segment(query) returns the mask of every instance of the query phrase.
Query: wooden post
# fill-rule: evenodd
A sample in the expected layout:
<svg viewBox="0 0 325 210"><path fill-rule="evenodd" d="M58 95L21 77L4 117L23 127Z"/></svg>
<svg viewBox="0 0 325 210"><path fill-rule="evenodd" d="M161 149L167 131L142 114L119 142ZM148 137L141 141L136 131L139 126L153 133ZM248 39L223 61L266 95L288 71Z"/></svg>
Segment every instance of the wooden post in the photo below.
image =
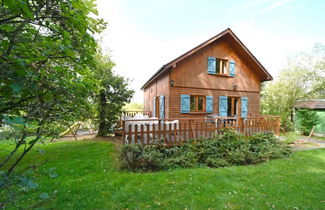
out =
<svg viewBox="0 0 325 210"><path fill-rule="evenodd" d="M189 127L189 139L192 138L193 135L192 130L192 121L190 120L188 121Z"/></svg>
<svg viewBox="0 0 325 210"><path fill-rule="evenodd" d="M68 126L72 134L76 141L77 141L77 139L75 134L70 125L68 123Z"/></svg>
<svg viewBox="0 0 325 210"><path fill-rule="evenodd" d="M308 137L307 138L307 142L308 142L314 131L315 127L314 125Z"/></svg>
<svg viewBox="0 0 325 210"><path fill-rule="evenodd" d="M278 136L280 135L280 117L276 117L276 128L275 135Z"/></svg>
<svg viewBox="0 0 325 210"><path fill-rule="evenodd" d="M156 140L156 130L155 132L156 127L155 124L152 124L152 135L153 141Z"/></svg>
<svg viewBox="0 0 325 210"><path fill-rule="evenodd" d="M181 144L183 137L183 132L184 134L183 129L182 125L183 125L180 121L179 123L179 134L178 143Z"/></svg>
<svg viewBox="0 0 325 210"><path fill-rule="evenodd" d="M162 136L164 137L162 137L165 144L167 144L167 138L165 137L167 137L166 133L167 134L166 132L167 128L166 130L166 125L167 124L163 123L162 132Z"/></svg>
<svg viewBox="0 0 325 210"><path fill-rule="evenodd" d="M138 143L138 126L139 125L135 124L135 128L134 137L134 142L137 143Z"/></svg>
<svg viewBox="0 0 325 210"><path fill-rule="evenodd" d="M149 132L150 128L149 124L146 124L146 144L149 144L150 142L150 133Z"/></svg>
<svg viewBox="0 0 325 210"><path fill-rule="evenodd" d="M130 123L129 125L128 128L129 126L128 133L128 144L132 143L132 134L133 136L132 131L132 127ZM131 142L130 143L130 141L131 141Z"/></svg>
<svg viewBox="0 0 325 210"><path fill-rule="evenodd" d="M168 144L172 144L172 138L171 140L172 136L171 138L172 128L172 124L168 124Z"/></svg>
<svg viewBox="0 0 325 210"><path fill-rule="evenodd" d="M125 142L125 129L126 131L125 126L125 122L123 119L122 124L122 144L126 143Z"/></svg>
<svg viewBox="0 0 325 210"><path fill-rule="evenodd" d="M158 123L158 139L160 143L161 137L161 120L159 120Z"/></svg>
<svg viewBox="0 0 325 210"><path fill-rule="evenodd" d="M177 136L178 131L177 130L177 126L175 122L174 124L173 132L174 136L173 134L174 137L173 142L173 146L177 141L177 139L176 139L178 135Z"/></svg>
<svg viewBox="0 0 325 210"><path fill-rule="evenodd" d="M240 117L238 117L238 130L240 133L244 133L244 118Z"/></svg>
<svg viewBox="0 0 325 210"><path fill-rule="evenodd" d="M198 136L198 131L199 127L198 126L199 122L196 122L195 125L194 134L195 142L197 142Z"/></svg>
<svg viewBox="0 0 325 210"><path fill-rule="evenodd" d="M144 126L142 123L140 126L140 140L141 144L144 144Z"/></svg>
<svg viewBox="0 0 325 210"><path fill-rule="evenodd" d="M187 139L187 132L188 134L187 129L187 124L185 121L184 125L183 134L183 141L186 141Z"/></svg>

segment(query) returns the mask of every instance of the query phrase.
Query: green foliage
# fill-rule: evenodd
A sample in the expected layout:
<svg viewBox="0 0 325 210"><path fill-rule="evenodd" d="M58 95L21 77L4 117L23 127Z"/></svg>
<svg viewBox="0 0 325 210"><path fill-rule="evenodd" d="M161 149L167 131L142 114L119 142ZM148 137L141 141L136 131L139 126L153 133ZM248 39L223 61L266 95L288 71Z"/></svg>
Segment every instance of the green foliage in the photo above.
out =
<svg viewBox="0 0 325 210"><path fill-rule="evenodd" d="M282 70L276 79L276 80L268 83L262 87L261 97L261 108L263 114L277 115L281 117L281 125L287 130L293 130L293 107L298 99L318 98L324 96L325 82L325 46L318 44L311 53L298 55L288 61L287 67Z"/></svg>
<svg viewBox="0 0 325 210"><path fill-rule="evenodd" d="M121 150L120 156L121 168L133 171L150 171L165 170L177 168L189 168L201 166L216 167L221 167L235 165L240 165L255 164L273 159L287 156L290 153L288 147L278 141L273 134L257 134L247 137L232 131L225 131L224 134L210 138L202 138L197 141L197 143L185 143L179 146L169 147L162 144L144 145L138 144L128 145L124 145Z"/></svg>
<svg viewBox="0 0 325 210"><path fill-rule="evenodd" d="M123 110L126 111L143 111L144 109L144 105L139 103L138 103L133 102L129 103L124 106L123 105Z"/></svg>
<svg viewBox="0 0 325 210"><path fill-rule="evenodd" d="M98 136L106 136L109 134L111 134L122 111L122 107L129 102L134 92L128 88L128 81L122 77L117 75L112 72L112 68L114 64L108 57L102 56L99 53L96 58L96 67L93 69L94 73L94 78L98 79L99 93L95 94L96 108L96 117L95 121L98 122Z"/></svg>
<svg viewBox="0 0 325 210"><path fill-rule="evenodd" d="M298 127L301 132L305 135L310 135L308 134L312 131L310 130L319 123L319 118L317 114L314 110L303 109L299 109L296 113L297 115L298 123Z"/></svg>
<svg viewBox="0 0 325 210"><path fill-rule="evenodd" d="M98 91L97 82L93 75L92 70L96 63L95 55L99 47L94 36L102 31L106 26L102 19L96 17L97 12L95 7L94 0L21 0L17 1L5 0L0 0L0 131L4 138L11 139L15 146L6 156L0 159L0 170L6 170L7 177L13 174L15 168L25 156L29 153L36 143L50 137L57 137L63 125L76 121L88 119L90 115L92 106L91 96ZM7 185L6 190L17 189L13 186ZM4 185L0 185L0 189L4 190ZM42 198L47 197L43 194Z"/></svg>

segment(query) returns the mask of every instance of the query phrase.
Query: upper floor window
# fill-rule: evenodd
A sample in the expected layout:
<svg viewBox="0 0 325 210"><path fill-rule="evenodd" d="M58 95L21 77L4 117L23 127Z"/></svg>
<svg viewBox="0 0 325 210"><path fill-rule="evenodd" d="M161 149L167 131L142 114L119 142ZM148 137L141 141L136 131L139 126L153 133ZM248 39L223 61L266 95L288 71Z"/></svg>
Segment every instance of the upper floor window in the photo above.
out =
<svg viewBox="0 0 325 210"><path fill-rule="evenodd" d="M216 73L219 74L228 74L227 67L228 61L223 59L216 59Z"/></svg>
<svg viewBox="0 0 325 210"><path fill-rule="evenodd" d="M235 76L235 61L231 60L230 61L213 57L208 57L208 74L224 75L228 75L232 77Z"/></svg>

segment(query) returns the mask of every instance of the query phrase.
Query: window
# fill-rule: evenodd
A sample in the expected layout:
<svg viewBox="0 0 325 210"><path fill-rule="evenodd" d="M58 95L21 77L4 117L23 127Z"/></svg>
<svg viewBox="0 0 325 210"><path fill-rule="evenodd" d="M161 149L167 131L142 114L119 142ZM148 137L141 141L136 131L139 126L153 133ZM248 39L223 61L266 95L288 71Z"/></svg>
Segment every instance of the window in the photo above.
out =
<svg viewBox="0 0 325 210"><path fill-rule="evenodd" d="M234 75L235 77L235 61L231 60L230 61L213 57L208 57L208 61L207 65L208 69L207 70L208 74L220 75L224 76L228 75L233 77Z"/></svg>
<svg viewBox="0 0 325 210"><path fill-rule="evenodd" d="M239 113L238 112L239 108L238 110L239 104L239 97L228 97L228 99L227 104L228 102L227 116L235 116L237 115L238 117Z"/></svg>
<svg viewBox="0 0 325 210"><path fill-rule="evenodd" d="M216 73L219 74L227 74L227 62L229 61L221 59L216 59Z"/></svg>
<svg viewBox="0 0 325 210"><path fill-rule="evenodd" d="M191 95L190 98L190 111L193 112L203 112L205 109L205 96L197 96Z"/></svg>

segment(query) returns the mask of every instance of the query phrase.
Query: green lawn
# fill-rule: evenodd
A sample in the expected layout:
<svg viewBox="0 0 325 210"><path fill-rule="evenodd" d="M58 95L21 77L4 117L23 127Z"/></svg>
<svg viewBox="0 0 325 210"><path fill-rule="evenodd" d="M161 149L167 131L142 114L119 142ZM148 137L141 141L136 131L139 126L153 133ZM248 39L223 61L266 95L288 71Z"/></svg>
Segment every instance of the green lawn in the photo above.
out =
<svg viewBox="0 0 325 210"><path fill-rule="evenodd" d="M62 209L92 209L96 208L119 209L142 209L146 208L161 209L218 209L222 208L239 209L293 209L297 207L301 209L325 209L325 149L299 152L294 153L291 158L272 161L258 165L229 167L216 169L206 168L186 169L154 173L132 173L119 171L116 167L116 149L112 143L95 140L83 140L85 141L52 143L38 147L46 150L45 154L41 155L35 150L28 155L20 167L24 168L33 163L48 159L47 163L38 170L37 181L40 185L38 189L24 196L18 204L22 206L32 204L36 207ZM56 178L50 178L45 171L54 167L58 175ZM42 200L38 197L44 192L52 196L48 199ZM4 152L0 151L0 155L2 158Z"/></svg>

